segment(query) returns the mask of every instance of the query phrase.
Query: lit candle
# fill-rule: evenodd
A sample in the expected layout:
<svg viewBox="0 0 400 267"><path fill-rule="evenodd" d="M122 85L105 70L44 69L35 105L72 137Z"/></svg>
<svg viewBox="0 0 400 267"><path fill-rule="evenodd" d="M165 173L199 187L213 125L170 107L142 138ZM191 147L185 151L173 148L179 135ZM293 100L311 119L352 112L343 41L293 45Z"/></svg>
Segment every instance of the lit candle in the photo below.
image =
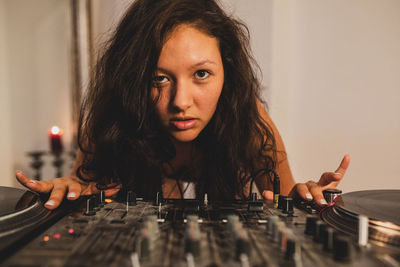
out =
<svg viewBox="0 0 400 267"><path fill-rule="evenodd" d="M55 126L53 126L49 132L51 149L51 152L55 154L59 154L63 151L63 147L61 139L62 135L62 131L59 127Z"/></svg>

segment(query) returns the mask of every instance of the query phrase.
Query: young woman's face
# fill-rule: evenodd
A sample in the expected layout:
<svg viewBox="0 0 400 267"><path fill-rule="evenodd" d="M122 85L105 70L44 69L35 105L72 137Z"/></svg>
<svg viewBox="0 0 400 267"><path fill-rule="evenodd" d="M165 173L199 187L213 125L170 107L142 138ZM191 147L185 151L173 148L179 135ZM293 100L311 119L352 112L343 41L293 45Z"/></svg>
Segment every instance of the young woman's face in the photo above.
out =
<svg viewBox="0 0 400 267"><path fill-rule="evenodd" d="M156 87L160 87L160 94L158 102L156 104L156 111L162 125L170 134L175 141L182 142L189 142L195 139L206 126L214 114L222 89L224 81L224 70L217 39L206 34L188 25L180 25L171 34L162 49L158 62L156 74L154 81L153 97L159 96Z"/></svg>

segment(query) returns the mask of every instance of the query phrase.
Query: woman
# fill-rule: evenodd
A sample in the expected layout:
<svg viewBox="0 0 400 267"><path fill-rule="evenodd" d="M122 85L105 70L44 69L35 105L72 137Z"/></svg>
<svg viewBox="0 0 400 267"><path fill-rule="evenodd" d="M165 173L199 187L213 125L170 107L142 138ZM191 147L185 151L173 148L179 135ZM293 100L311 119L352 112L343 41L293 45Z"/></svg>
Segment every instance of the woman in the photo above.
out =
<svg viewBox="0 0 400 267"><path fill-rule="evenodd" d="M154 198L156 192L162 192L165 198L203 197L206 192L210 199L248 198L252 179L265 199L272 199L271 183L275 171L281 178L281 193L297 195L310 201L314 199L319 205L326 205L321 192L326 188L334 188L342 178L349 164L349 157L345 156L336 172L324 173L318 183L295 184L290 171L283 143L276 128L263 107L260 97L260 86L249 50L248 30L243 24L227 16L214 0L137 0L130 7L99 61L87 95L82 107L79 130L79 151L73 172L69 176L43 181L34 181L18 171L16 175L18 180L30 189L42 193L52 192L45 206L52 210L60 204L66 193L69 200L76 200L79 196L97 193L101 189L105 189L107 195L113 195L122 188L130 188L145 198Z"/></svg>

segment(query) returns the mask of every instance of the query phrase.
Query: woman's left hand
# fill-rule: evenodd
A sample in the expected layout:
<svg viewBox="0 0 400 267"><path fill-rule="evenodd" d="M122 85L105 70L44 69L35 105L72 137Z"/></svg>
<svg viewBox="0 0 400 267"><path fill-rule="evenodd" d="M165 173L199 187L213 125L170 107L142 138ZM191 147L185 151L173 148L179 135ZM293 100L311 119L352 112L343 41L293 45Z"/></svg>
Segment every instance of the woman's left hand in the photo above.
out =
<svg viewBox="0 0 400 267"><path fill-rule="evenodd" d="M311 181L311 180L305 183L298 183L294 186L289 195L293 197L300 197L306 200L310 201L314 200L319 206L323 206L328 205L324 197L322 192L327 189L332 189L336 188L339 183L344 176L347 169L350 163L350 157L347 153L343 158L339 166L335 172L324 172L318 182Z"/></svg>

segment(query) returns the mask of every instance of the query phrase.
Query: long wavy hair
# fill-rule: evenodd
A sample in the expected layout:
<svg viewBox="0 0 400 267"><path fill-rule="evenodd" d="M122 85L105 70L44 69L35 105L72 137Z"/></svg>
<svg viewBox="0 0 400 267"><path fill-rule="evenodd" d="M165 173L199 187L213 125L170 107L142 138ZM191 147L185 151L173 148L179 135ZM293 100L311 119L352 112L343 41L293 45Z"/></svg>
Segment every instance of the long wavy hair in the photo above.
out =
<svg viewBox="0 0 400 267"><path fill-rule="evenodd" d="M132 188L140 195L146 198L153 198L157 192L161 191L163 179L166 175L165 164L175 157L175 149L169 137L161 127L155 112L156 101L150 96L158 60L162 47L169 35L178 25L187 24L217 39L223 63L225 80L220 98L214 115L209 123L194 142L204 155L201 177L196 178L196 192L199 197L206 193L212 199L227 199L247 197L245 188L251 178L274 169L276 162L276 147L273 133L267 122L263 120L258 111L257 101L263 102L260 97L259 69L252 57L249 47L249 31L243 23L227 15L215 0L136 0L130 7L109 41L103 54L99 59L82 106L79 124L78 143L83 155L83 161L76 173L83 180L95 181L102 188L117 184ZM178 179L185 178L177 175Z"/></svg>

